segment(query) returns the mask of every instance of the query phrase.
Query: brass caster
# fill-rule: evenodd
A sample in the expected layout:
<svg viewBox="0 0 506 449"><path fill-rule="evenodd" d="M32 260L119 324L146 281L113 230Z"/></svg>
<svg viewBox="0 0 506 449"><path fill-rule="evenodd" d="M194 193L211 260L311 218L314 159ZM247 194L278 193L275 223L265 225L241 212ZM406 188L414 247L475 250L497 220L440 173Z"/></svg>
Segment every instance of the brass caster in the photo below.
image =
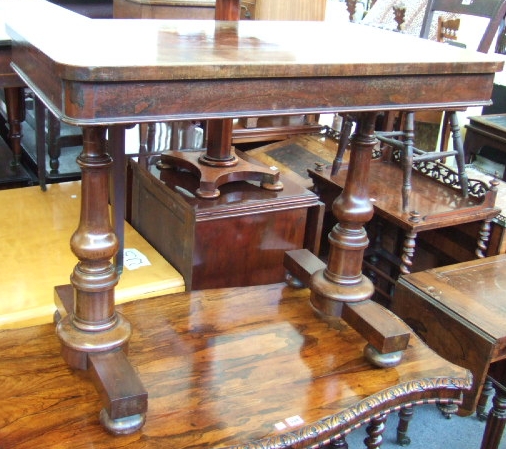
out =
<svg viewBox="0 0 506 449"><path fill-rule="evenodd" d="M375 348L371 344L367 344L364 349L364 355L367 360L373 364L381 368L387 368L397 366L400 362L402 358L402 351L398 351L390 353L382 354Z"/></svg>
<svg viewBox="0 0 506 449"><path fill-rule="evenodd" d="M100 413L100 422L105 429L109 432L114 435L125 435L133 433L142 428L144 424L146 419L145 414L138 414L115 419L111 419L106 409L102 409Z"/></svg>

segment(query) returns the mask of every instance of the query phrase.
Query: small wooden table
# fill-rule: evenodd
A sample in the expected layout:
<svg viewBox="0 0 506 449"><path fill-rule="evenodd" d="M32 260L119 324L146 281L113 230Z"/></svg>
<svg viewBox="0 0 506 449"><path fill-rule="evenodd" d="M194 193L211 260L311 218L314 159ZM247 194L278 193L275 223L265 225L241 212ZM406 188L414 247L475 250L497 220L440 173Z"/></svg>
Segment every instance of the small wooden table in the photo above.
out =
<svg viewBox="0 0 506 449"><path fill-rule="evenodd" d="M503 364L506 356L506 301L505 297L506 285L506 254L478 260L437 268L400 277L392 305L392 310L403 319L426 341L428 345L442 356L455 363L470 369L473 374L473 388L465 393L463 403L460 409L460 414L469 414L477 410L479 395L491 365L495 363ZM483 409L478 408L479 414L483 413Z"/></svg>
<svg viewBox="0 0 506 449"><path fill-rule="evenodd" d="M99 426L96 411L100 406L100 398L85 376L74 376L59 355L59 343L51 324L13 331L0 331L0 384L4 387L0 400L0 440L5 448L47 449L59 443L75 449L94 448L205 448L272 449L287 446L301 448L337 440L359 425L370 422L368 448L379 448L386 414L406 404L459 401L461 389L468 387L471 380L466 370L444 360L429 349L417 337L412 336L401 365L388 369L378 369L364 359L362 352L366 341L342 320L324 321L310 307L308 289L292 289L281 283L266 286L198 291L136 301L118 306L119 311L129 317L135 331L131 339L129 355L150 395L147 422L141 431L120 438L112 436Z"/></svg>
<svg viewBox="0 0 506 449"><path fill-rule="evenodd" d="M102 422L111 431L123 432L126 424L131 433L142 427L146 410L145 390L125 354L133 330L127 318L114 309L114 290L119 277L111 260L118 248L118 241L110 224L108 177L113 161L106 149L106 130L110 137L130 124L176 120L208 120L209 139L205 158L192 159L186 151L164 153L164 161L200 171L200 193L214 195L217 186L252 175L240 165L231 148L232 118L357 111L359 125L353 138L349 172L343 192L332 207L339 222L332 233L328 264L312 274L311 302L321 313L339 316L346 312L347 320L367 338L372 348L369 354L381 363L399 362L407 343L405 333L398 339L393 320L380 312L370 298L375 288L360 272L368 238L363 226L374 215L368 192L369 163L375 142L373 130L380 110L448 109L488 104L495 72L500 71L505 63L495 56L476 53L371 27L305 21L303 34L299 22L239 21L240 0L217 0L215 21L90 20L41 0L10 1L6 20L13 43L13 68L54 114L65 122L83 127L84 145L78 160L82 170L82 203L80 223L71 240L71 248L80 260L70 277L75 295L69 295L69 314L59 322L56 330L62 344L63 357L72 368L93 371L99 390L109 392L120 407L112 410L108 402ZM278 189L276 169L265 170L264 188ZM324 46L307 45L307 35L315 42L350 42L354 45L338 45L331 52ZM61 46L62 36L73 45ZM116 384L126 387L118 392Z"/></svg>
<svg viewBox="0 0 506 449"><path fill-rule="evenodd" d="M466 134L464 143L464 147L466 162L470 163L476 156L484 146L488 146L503 153L506 153L506 114L492 114L488 115L476 116L469 117L469 124L466 125ZM506 180L506 169L501 179Z"/></svg>
<svg viewBox="0 0 506 449"><path fill-rule="evenodd" d="M375 218L379 229L371 229L370 236L371 243L367 253L373 260L385 259L385 263L376 265L364 262L377 279L376 290L379 299L389 303L392 289L399 274L408 274L411 270L419 234L431 230L446 228L461 224L479 222L480 226L476 234L474 252L480 257L484 257L489 234L491 220L499 214L500 209L494 206L497 191L478 180L470 180L471 190L475 192L481 192L481 198L472 194L465 198L458 189L457 183L452 187L417 171L413 172L409 211L403 211L401 190L403 181L402 170L399 163L376 159L371 163L370 184L369 194L374 206ZM342 190L346 181L348 169L345 165L336 174L332 174L331 164L323 167L308 170L309 176L313 181L317 192L329 211L332 206L333 200ZM401 237L394 236L391 248L386 248L382 241L393 226ZM434 164L434 170L440 170L438 174L440 179L445 179L445 166ZM384 222L390 228L383 234L381 230Z"/></svg>

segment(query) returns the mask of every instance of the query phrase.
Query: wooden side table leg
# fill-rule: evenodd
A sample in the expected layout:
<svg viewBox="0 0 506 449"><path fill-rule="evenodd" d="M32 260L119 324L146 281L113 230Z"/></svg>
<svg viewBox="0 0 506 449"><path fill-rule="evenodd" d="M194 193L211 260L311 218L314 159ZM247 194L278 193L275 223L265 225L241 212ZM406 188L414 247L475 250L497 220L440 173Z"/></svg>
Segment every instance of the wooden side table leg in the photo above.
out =
<svg viewBox="0 0 506 449"><path fill-rule="evenodd" d="M139 429L144 423L147 406L147 394L126 358L131 330L129 322L115 310L114 289L119 279L117 272L111 261L118 249L118 241L110 224L108 204L109 170L113 161L105 151L105 127L90 127L83 130L83 151L77 159L82 171L82 192L80 222L70 241L71 249L79 260L70 277L74 292L73 309L57 323L57 334L62 344L62 356L71 368L91 371L98 391L105 400L104 410L101 414L101 421L108 431L115 434L131 433Z"/></svg>
<svg viewBox="0 0 506 449"><path fill-rule="evenodd" d="M396 441L398 445L405 446L409 445L411 441L407 434L409 423L412 419L414 411L412 406L405 406L400 409L398 416L399 420L397 430L397 439Z"/></svg>
<svg viewBox="0 0 506 449"><path fill-rule="evenodd" d="M14 168L20 166L21 156L22 123L25 119L25 105L24 88L20 87L4 88L8 122L9 124L9 132L8 136L10 145L13 152L13 159L10 166Z"/></svg>
<svg viewBox="0 0 506 449"><path fill-rule="evenodd" d="M480 421L486 421L487 417L486 407L488 402L489 398L494 392L493 382L488 377L483 385L478 402L476 408L476 415Z"/></svg>
<svg viewBox="0 0 506 449"><path fill-rule="evenodd" d="M489 413L482 441L481 449L496 449L499 447L506 423L506 392L500 385L495 385L496 393L493 399L493 406Z"/></svg>
<svg viewBox="0 0 506 449"><path fill-rule="evenodd" d="M478 258L482 258L486 257L486 253L488 248L488 244L491 230L491 226L490 224L492 220L487 218L482 224L479 231L479 237L477 243L477 248L475 254Z"/></svg>
<svg viewBox="0 0 506 449"><path fill-rule="evenodd" d="M412 260L415 252L416 242L417 233L410 231L406 233L405 238L403 245L403 249L401 259L400 271L403 275L411 273Z"/></svg>

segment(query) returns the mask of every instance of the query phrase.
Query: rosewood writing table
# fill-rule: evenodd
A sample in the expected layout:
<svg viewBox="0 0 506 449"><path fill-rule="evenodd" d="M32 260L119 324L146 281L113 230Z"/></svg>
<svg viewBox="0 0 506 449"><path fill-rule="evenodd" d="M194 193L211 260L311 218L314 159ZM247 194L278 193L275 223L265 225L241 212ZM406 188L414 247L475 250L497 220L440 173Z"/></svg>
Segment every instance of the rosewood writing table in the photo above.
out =
<svg viewBox="0 0 506 449"><path fill-rule="evenodd" d="M376 116L382 110L449 109L488 104L495 72L501 70L504 62L485 55L356 24L338 26L317 22L289 22L239 21L239 0L217 0L216 17L233 20L205 21L91 20L40 0L13 1L8 0L7 29L13 41L13 68L52 112L65 122L83 127L84 145L78 161L82 169L82 204L80 222L71 240L71 248L79 260L71 276L74 295L57 295L65 307L60 308L62 317L57 326L63 357L72 368L92 371L99 390L104 392L105 407L102 422L111 432L129 433L143 426L148 394L125 356L132 329L128 320L114 309L114 289L119 277L111 261L119 245L110 224L108 212L108 170L114 164L106 149L106 132L136 123L175 120L210 120L213 137L207 150L200 154L171 152L166 159L181 161L182 167L198 172L202 192L213 192L219 182L243 179L222 162L235 157L230 145L231 119L235 117L306 114L353 111L359 113L357 132L353 137L349 173L343 191L332 207L338 223L329 237L331 248L327 265L312 271L316 264L301 267L310 276L311 304L323 314L345 317L368 340L367 356L381 366L399 363L409 335L370 300L374 286L361 273L362 258L368 243L363 225L373 214L367 187ZM314 47L307 45L306 35L312 35L312 42L353 43L348 45Z"/></svg>

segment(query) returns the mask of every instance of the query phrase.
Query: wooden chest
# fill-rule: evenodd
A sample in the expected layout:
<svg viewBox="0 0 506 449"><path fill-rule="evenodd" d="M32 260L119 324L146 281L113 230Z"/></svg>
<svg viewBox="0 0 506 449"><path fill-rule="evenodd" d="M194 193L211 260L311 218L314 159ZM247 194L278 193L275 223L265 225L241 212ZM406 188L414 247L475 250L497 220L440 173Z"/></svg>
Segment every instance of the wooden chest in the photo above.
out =
<svg viewBox="0 0 506 449"><path fill-rule="evenodd" d="M307 248L313 252L318 253L323 213L323 206L314 193L284 178L284 190L276 192L265 190L255 182L239 181L220 186L221 196L215 199L200 199L194 194L198 186L198 179L190 173L169 169L159 170L156 166L156 157L141 157L130 160L129 166L131 193L129 217L132 224L144 238L182 274L187 290L255 285L282 282L285 277L283 262L284 253L289 250Z"/></svg>

